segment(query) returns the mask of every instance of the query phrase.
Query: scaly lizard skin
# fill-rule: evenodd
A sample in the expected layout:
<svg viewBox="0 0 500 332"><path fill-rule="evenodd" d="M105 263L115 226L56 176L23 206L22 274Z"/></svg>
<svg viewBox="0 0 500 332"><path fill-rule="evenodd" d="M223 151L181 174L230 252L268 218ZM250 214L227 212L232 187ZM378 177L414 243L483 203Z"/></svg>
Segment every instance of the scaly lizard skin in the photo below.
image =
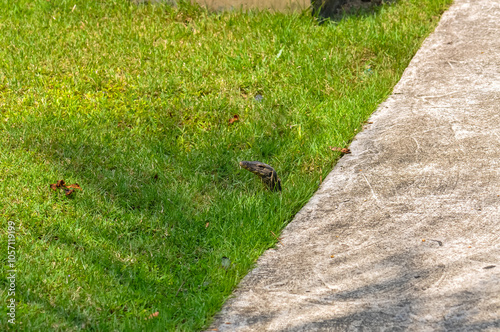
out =
<svg viewBox="0 0 500 332"><path fill-rule="evenodd" d="M268 186L270 190L275 191L281 191L281 181L276 172L271 166L261 162L257 161L241 161L239 164L241 167L257 175L261 178L262 182Z"/></svg>

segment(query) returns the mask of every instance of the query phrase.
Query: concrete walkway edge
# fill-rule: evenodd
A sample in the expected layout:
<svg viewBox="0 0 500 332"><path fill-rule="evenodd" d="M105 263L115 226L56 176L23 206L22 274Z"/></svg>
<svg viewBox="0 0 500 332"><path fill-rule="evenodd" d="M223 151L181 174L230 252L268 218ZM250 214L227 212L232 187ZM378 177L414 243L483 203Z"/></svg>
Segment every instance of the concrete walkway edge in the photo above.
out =
<svg viewBox="0 0 500 332"><path fill-rule="evenodd" d="M415 56L391 95L370 118L372 123L360 133L351 145L352 154L342 158L317 192L286 228L276 249L268 250L259 260L256 268L246 276L209 329L220 331L500 331L500 0L456 0L442 18L435 32L429 36Z"/></svg>

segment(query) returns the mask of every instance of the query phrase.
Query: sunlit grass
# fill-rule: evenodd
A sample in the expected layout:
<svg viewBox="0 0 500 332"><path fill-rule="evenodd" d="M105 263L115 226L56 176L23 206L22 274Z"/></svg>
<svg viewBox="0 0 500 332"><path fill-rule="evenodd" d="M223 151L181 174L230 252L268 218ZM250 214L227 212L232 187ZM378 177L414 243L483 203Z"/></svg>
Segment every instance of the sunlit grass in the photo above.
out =
<svg viewBox="0 0 500 332"><path fill-rule="evenodd" d="M1 329L130 331L199 330L207 324L262 252L275 244L277 235L314 192L340 156L328 146L346 147L378 104L385 99L425 37L431 32L450 0L401 1L319 26L307 13L290 15L264 12L210 13L195 6L183 4L176 8L153 5L134 5L126 1L5 1L0 1L0 185L1 247L7 248L7 219L17 224L17 326L13 328L2 318ZM270 193L254 175L238 167L239 160L258 160L272 165L282 179L283 193ZM78 184L85 190L69 198L48 188L59 179ZM227 123L236 113L240 120L232 124ZM6 318L5 305L0 312Z"/></svg>

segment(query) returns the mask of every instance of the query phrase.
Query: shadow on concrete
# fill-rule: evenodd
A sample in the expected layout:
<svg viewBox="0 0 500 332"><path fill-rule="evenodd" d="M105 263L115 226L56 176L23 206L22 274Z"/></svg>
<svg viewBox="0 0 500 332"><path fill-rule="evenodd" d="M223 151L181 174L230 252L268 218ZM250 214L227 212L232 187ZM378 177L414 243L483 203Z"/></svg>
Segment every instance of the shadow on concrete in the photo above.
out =
<svg viewBox="0 0 500 332"><path fill-rule="evenodd" d="M484 294L488 294L487 283L471 285L466 289L451 290L450 286L445 294L437 294L432 291L443 287L442 282L448 271L468 263L461 258L448 267L441 264L428 268L418 268L419 262L425 254L416 246L402 253L388 256L377 262L368 262L349 271L347 276L342 272L332 274L329 279L319 276L325 284L320 294L315 291L314 297L309 297L308 292L303 289L284 291L290 285L281 285L278 291L269 290L268 298L282 298L287 304L287 309L283 311L278 308L266 311L265 315L247 316L243 306L239 308L237 316L231 317L231 321L223 321L223 316L216 316L215 323L211 326L221 331L275 331L290 332L323 331L394 331L421 330L470 331L500 328L500 320L497 315L498 307L485 308L483 304ZM335 280L350 277L354 284L358 284L360 279L364 279L362 271L367 271L373 266L388 265L388 271L398 270L389 277L381 275L379 279L345 290L337 290ZM495 277L489 269L484 267L475 271L486 279ZM442 316L437 320L434 314L436 303L441 303ZM258 292L262 292L268 284L264 281L257 286L249 287ZM299 317L302 313L309 320L298 319L301 323L295 326L293 317ZM280 318L284 316L289 317L284 327ZM490 312L489 319L483 318L486 310ZM337 311L349 314L334 314ZM254 312L250 306L248 312Z"/></svg>

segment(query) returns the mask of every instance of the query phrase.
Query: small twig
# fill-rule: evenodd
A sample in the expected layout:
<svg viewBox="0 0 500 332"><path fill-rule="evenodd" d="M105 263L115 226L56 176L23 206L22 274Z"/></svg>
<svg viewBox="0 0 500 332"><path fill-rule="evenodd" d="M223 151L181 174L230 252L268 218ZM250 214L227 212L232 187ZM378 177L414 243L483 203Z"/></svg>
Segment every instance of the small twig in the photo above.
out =
<svg viewBox="0 0 500 332"><path fill-rule="evenodd" d="M175 295L176 298L177 296L185 282L184 280L181 285L177 291Z"/></svg>
<svg viewBox="0 0 500 332"><path fill-rule="evenodd" d="M271 231L272 235L277 239L282 246L283 246L285 245L281 242L280 237L279 239L273 231Z"/></svg>

